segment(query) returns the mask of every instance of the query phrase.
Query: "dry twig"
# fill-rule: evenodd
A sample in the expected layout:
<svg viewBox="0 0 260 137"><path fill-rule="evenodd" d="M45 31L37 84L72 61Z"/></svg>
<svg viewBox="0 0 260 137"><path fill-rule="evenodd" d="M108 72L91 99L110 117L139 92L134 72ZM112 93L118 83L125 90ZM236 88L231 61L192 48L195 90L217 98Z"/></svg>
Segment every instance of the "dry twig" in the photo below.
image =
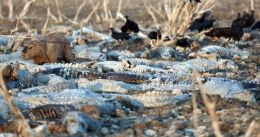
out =
<svg viewBox="0 0 260 137"><path fill-rule="evenodd" d="M196 98L195 83L195 78L194 76L192 83L192 97L193 111L193 119L194 123L195 135L197 135L198 121L197 108L198 110L197 105Z"/></svg>
<svg viewBox="0 0 260 137"><path fill-rule="evenodd" d="M7 5L9 9L9 13L8 18L11 19L13 18L13 4L12 0L7 0L9 1L5 1L5 5Z"/></svg>
<svg viewBox="0 0 260 137"><path fill-rule="evenodd" d="M27 2L24 7L22 12L20 14L18 18L18 19L15 29L14 28L11 32L11 36L14 32L18 31L18 26L21 21L22 21L23 17L27 15L27 14L30 10L34 1L29 1L31 2Z"/></svg>
<svg viewBox="0 0 260 137"><path fill-rule="evenodd" d="M58 21L59 23L63 22L63 19L61 14L60 5L60 0L55 0L55 4L57 9L57 11L59 18L58 16Z"/></svg>
<svg viewBox="0 0 260 137"><path fill-rule="evenodd" d="M217 114L216 116L215 107L216 104L214 102L210 102L204 90L202 83L200 79L200 76L196 70L194 68L194 76L196 79L198 83L201 95L202 95L203 101L210 115L212 123L212 126L214 130L214 132L216 136L217 137L221 137L223 136L220 131L220 129L218 125Z"/></svg>
<svg viewBox="0 0 260 137"><path fill-rule="evenodd" d="M250 124L245 134L245 137L250 137L255 128L256 121L255 123L254 119Z"/></svg>
<svg viewBox="0 0 260 137"><path fill-rule="evenodd" d="M80 12L85 5L86 4L86 0L83 1L85 2L82 3L78 9L73 21L76 22L78 18L78 16Z"/></svg>
<svg viewBox="0 0 260 137"><path fill-rule="evenodd" d="M50 4L48 0L45 0L45 2L47 6L47 14L56 22L54 23L59 23L59 21L51 12Z"/></svg>
<svg viewBox="0 0 260 137"><path fill-rule="evenodd" d="M0 73L0 86L1 84L0 92L2 96L3 96L7 103L10 107L11 113L12 113L18 118L16 124L17 128L18 127L17 131L18 135L17 136L19 135L20 137L20 135L29 137L36 136L36 135L31 129L27 122L20 111L14 104L9 94L4 81L2 73ZM0 72L1 72L4 70L2 69L6 67L6 65L3 65Z"/></svg>

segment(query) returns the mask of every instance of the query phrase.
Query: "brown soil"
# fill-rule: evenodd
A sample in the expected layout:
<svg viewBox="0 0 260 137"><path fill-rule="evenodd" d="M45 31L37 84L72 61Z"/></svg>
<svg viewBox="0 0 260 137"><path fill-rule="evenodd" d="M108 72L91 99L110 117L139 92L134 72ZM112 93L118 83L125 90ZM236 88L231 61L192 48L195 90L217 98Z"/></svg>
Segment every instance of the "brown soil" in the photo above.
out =
<svg viewBox="0 0 260 137"><path fill-rule="evenodd" d="M156 108L145 108L139 112L133 111L125 112L126 114L122 116L118 114L118 117L102 118L103 124L102 123L103 130L108 129L108 132L99 131L98 136L108 136L113 134L113 136L130 136L128 135L142 136L147 135L148 129L150 129L156 132L156 136L194 136L193 132L188 129L194 129L194 119L192 101L189 101L182 104L173 105ZM256 96L258 103L253 103L243 102L236 99L223 99L218 96L208 96L212 101L216 102L216 113L220 122L219 126L222 133L226 136L240 136L245 134L250 124L253 120L256 122L255 129L260 129L260 117L259 96ZM213 8L211 17L221 22L221 26L229 26L231 22L236 16L238 12L249 11L250 7L250 0L220 0L219 4ZM155 26L152 18L148 13L140 0L123 0L121 12L128 15L133 20L139 23L141 27ZM37 0L23 21L29 25L30 29L35 29L40 34L43 27L46 21L46 6L44 0ZM23 8L25 1L17 0L13 0L14 6L14 16L12 19L8 19L8 9L6 5L0 4L2 9L2 14L5 19L0 19L0 35L9 35L14 28L18 20L14 17L19 15ZM198 111L198 133L203 136L214 136L214 131L211 124L211 119L209 114L202 101L200 94L197 95ZM60 0L61 4L61 12L67 17L73 20L79 6L82 4L83 0ZM86 25L91 26L97 31L107 33L110 25L109 21L102 20L98 21L94 15ZM78 21L79 22L88 16L92 9L90 2L88 0L87 3L79 14ZM62 23L55 23L51 18L47 26L50 28L55 25L70 26L75 29L79 29L79 26L74 25L64 18ZM119 0L110 0L109 7L111 11L113 18L116 16L116 12ZM157 0L148 0L157 9L162 9L163 14L163 5ZM52 14L58 17L54 1L50 1ZM113 24L115 28L119 29L123 22L122 20L118 20ZM97 13L101 17L103 13L102 3L101 3ZM19 28L18 32L26 32L26 30L21 24L17 27ZM260 2L255 0L255 9L260 9ZM260 135L259 130L253 130L252 136ZM256 20L260 20L260 11L256 11ZM165 21L158 16L159 22L163 23ZM2 4L4 0L0 0Z"/></svg>

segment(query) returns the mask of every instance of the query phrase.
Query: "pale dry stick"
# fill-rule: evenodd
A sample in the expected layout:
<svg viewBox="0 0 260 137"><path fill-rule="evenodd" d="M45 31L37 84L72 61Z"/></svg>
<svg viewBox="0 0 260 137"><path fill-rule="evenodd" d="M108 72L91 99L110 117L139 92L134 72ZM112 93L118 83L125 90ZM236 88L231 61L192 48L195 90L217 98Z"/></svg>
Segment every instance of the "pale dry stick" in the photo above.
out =
<svg viewBox="0 0 260 137"><path fill-rule="evenodd" d="M84 1L80 6L77 11L73 21L76 22L77 22L78 18L78 16L80 12L85 5L86 4L86 0L84 0Z"/></svg>
<svg viewBox="0 0 260 137"><path fill-rule="evenodd" d="M109 18L110 26L111 28L112 24L114 24L116 20L117 19L114 19L110 10L109 11Z"/></svg>
<svg viewBox="0 0 260 137"><path fill-rule="evenodd" d="M178 25L179 21L178 23L179 18L183 18L180 16L182 12L184 12L183 8L185 5L185 1L183 0L180 1L179 0L174 10L173 11L172 18L172 22L171 26L169 30L170 30L172 35L175 36L176 36L178 27Z"/></svg>
<svg viewBox="0 0 260 137"><path fill-rule="evenodd" d="M161 17L162 17L164 21L168 21L167 20L163 14L161 14L160 10L157 10L154 6L150 4L150 8L151 6L152 10L156 11L154 12L156 13Z"/></svg>
<svg viewBox="0 0 260 137"><path fill-rule="evenodd" d="M157 20L156 16L154 14L151 9L151 8L150 4L149 6L143 1L146 9L147 11L152 17L157 28L158 29L160 29L160 25Z"/></svg>
<svg viewBox="0 0 260 137"><path fill-rule="evenodd" d="M79 23L72 20L68 18L63 14L61 12L61 16L70 22L75 25L79 25Z"/></svg>
<svg viewBox="0 0 260 137"><path fill-rule="evenodd" d="M192 21L193 20L192 15L193 10L194 12L195 7L191 4L186 4L185 10L186 9L183 15L185 17L181 18L183 19L182 23L183 22L177 32L177 35L183 36L187 29L189 25Z"/></svg>
<svg viewBox="0 0 260 137"><path fill-rule="evenodd" d="M10 108L11 113L12 113L18 118L17 121L16 125L18 128L18 133L20 133L20 135L30 137L35 136L35 132L34 134L33 132L25 119L20 111L14 104L11 98L10 97L10 96L6 87L6 85L4 81L2 73L0 73L0 84L1 86L0 91L1 95L2 95L9 106ZM6 67L6 64L1 67L1 71L0 72L1 72L4 70L2 69Z"/></svg>
<svg viewBox="0 0 260 137"><path fill-rule="evenodd" d="M20 14L18 18L18 21L17 21L15 29L12 30L10 35L11 35L18 30L18 24L20 23L24 16L28 15L27 14L30 10L34 1L29 1L31 2L27 2L24 7L22 12Z"/></svg>
<svg viewBox="0 0 260 137"><path fill-rule="evenodd" d="M13 4L12 0L7 0L9 1L5 1L5 5L7 5L9 10L9 13L8 18L11 19L13 18Z"/></svg>
<svg viewBox="0 0 260 137"><path fill-rule="evenodd" d="M15 39L9 39L8 42L7 47L5 49L4 53L8 53L14 44L15 43Z"/></svg>
<svg viewBox="0 0 260 137"><path fill-rule="evenodd" d="M101 17L99 16L97 12L94 13L96 17L96 21L99 22L101 21ZM90 0L88 1L92 4L91 5L93 9L95 7L92 0Z"/></svg>
<svg viewBox="0 0 260 137"><path fill-rule="evenodd" d="M48 31L47 26L49 21L49 17L50 17L48 10L47 12L47 18L45 23L42 29L41 30L42 34L40 35L45 36L43 35L47 34Z"/></svg>
<svg viewBox="0 0 260 137"><path fill-rule="evenodd" d="M62 17L66 19L73 24L79 26L82 24L84 24L88 22L93 14L95 13L99 6L100 2L99 0L96 6L95 6L91 12L92 13L89 13L88 17L80 22L80 23L74 21L68 18L64 15L61 13L61 15L64 16Z"/></svg>
<svg viewBox="0 0 260 137"><path fill-rule="evenodd" d="M88 22L94 13L95 13L98 8L100 4L100 1L98 1L98 3L96 5L89 14L87 18L81 21L84 23L84 24Z"/></svg>
<svg viewBox="0 0 260 137"><path fill-rule="evenodd" d="M121 11L122 1L123 0L119 0L117 11L120 12ZM118 19L118 16L116 16L116 19Z"/></svg>
<svg viewBox="0 0 260 137"><path fill-rule="evenodd" d="M252 133L255 129L255 124L257 123L253 120L250 124L245 134L245 137L250 137Z"/></svg>
<svg viewBox="0 0 260 137"><path fill-rule="evenodd" d="M201 93L204 104L208 110L211 118L212 124L213 130L214 128L214 133L216 137L223 137L223 135L222 135L219 127L218 124L217 116L215 110L216 104L214 102L210 102L204 90L202 83L200 79L200 76L196 70L194 68L194 75L197 81L199 86L200 92Z"/></svg>
<svg viewBox="0 0 260 137"><path fill-rule="evenodd" d="M103 20L108 20L109 16L108 18L109 14L108 16L108 10L107 6L109 2L109 0L103 0L103 5L104 15Z"/></svg>
<svg viewBox="0 0 260 137"><path fill-rule="evenodd" d="M196 99L195 83L196 78L195 80L195 75L193 75L192 86L192 99L193 111L193 115L194 125L195 135L198 136L197 133L198 128L197 130L198 127L198 118L197 111L198 109Z"/></svg>
<svg viewBox="0 0 260 137"><path fill-rule="evenodd" d="M0 3L0 19L3 19L4 18L2 14L2 8Z"/></svg>
<svg viewBox="0 0 260 137"><path fill-rule="evenodd" d="M251 10L254 10L254 0L251 0Z"/></svg>
<svg viewBox="0 0 260 137"><path fill-rule="evenodd" d="M47 6L47 12L51 18L56 22L54 23L58 23L58 19L51 13L50 4L48 0L45 0L45 2Z"/></svg>
<svg viewBox="0 0 260 137"><path fill-rule="evenodd" d="M25 33L23 34L19 36L18 36L17 40L18 39L14 45L11 49L12 52L16 51L17 49L22 43L26 37L26 34Z"/></svg>
<svg viewBox="0 0 260 137"><path fill-rule="evenodd" d="M171 0L164 0L164 7L168 21L169 24L173 23L172 22L172 18L171 18L173 13L172 8L173 10Z"/></svg>
<svg viewBox="0 0 260 137"><path fill-rule="evenodd" d="M58 16L58 21L59 23L63 22L63 19L61 13L61 12L60 8L61 10L60 5L60 0L55 0L55 4L57 9L57 11L59 18Z"/></svg>

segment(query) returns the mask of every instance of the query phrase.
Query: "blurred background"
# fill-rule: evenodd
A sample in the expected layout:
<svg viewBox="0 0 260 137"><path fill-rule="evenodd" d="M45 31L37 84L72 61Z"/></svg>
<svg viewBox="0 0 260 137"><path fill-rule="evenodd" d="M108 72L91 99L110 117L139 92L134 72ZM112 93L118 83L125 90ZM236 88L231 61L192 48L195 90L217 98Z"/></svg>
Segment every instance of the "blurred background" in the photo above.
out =
<svg viewBox="0 0 260 137"><path fill-rule="evenodd" d="M68 25L73 26L73 23L67 20L70 19L73 20L80 6L84 4L84 0L37 0L33 5L27 16L24 18L24 22L29 25L30 29L35 29L40 31L43 27L46 21L47 15L47 11L48 7L54 17L58 18L57 9L57 1L60 8L61 13L69 19L65 19L60 22L58 22L50 18L47 27L50 27L54 25ZM152 17L150 16L145 8L143 1L149 4L150 3L161 15L166 16L163 5L163 1L153 0L122 0L121 9L120 11L125 15L127 15L133 20L139 23L141 27L153 26L154 24ZM213 11L209 18L213 18L220 22L220 26L230 26L231 22L236 18L238 12L242 13L251 11L251 7L250 0L220 0L211 11ZM10 30L15 28L16 22L17 22L16 18L21 12L23 8L27 1L25 0L0 0L1 11L0 18L0 34L6 34L10 33ZM100 31L107 31L110 25L109 18L111 14L113 19L116 17L116 13L120 0L101 0L97 10L91 17L87 24L83 24L85 25L92 26L95 30ZM87 0L78 15L78 19L75 21L79 22L87 17L91 12L98 1L96 0ZM256 21L260 19L260 0L254 0L255 17ZM159 23L166 21L160 15L155 13ZM10 2L12 3L13 14L10 16L9 12ZM114 22L116 27L123 24L122 20L118 20L117 22ZM25 31L22 26L18 28L21 31ZM104 11L104 5L106 5L108 10Z"/></svg>

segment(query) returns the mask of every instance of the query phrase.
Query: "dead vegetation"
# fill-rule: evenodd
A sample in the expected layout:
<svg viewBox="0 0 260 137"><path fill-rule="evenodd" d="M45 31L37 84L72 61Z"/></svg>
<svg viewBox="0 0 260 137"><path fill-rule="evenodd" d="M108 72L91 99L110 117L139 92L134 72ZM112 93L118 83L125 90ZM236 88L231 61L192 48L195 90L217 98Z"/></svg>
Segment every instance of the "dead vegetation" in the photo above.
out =
<svg viewBox="0 0 260 137"><path fill-rule="evenodd" d="M165 42L163 40L166 36L170 35L174 38L178 36L183 36L190 23L196 18L206 11L211 10L217 3L218 5L219 0L204 0L200 3L191 3L186 0L180 0L176 1L172 0L164 0L163 3L164 13L162 13L154 7L154 5L146 1L143 1L144 6L143 6L152 18L153 22L158 29L163 31L162 36L162 40L152 43L152 47L155 47L167 45L171 45L175 43L176 39L172 39L171 41ZM49 26L50 21L54 21L54 24L61 24L66 20L72 25L76 26L76 28L80 30L80 34L79 39L82 39L83 31L96 36L97 37L105 39L105 36L93 30L86 28L90 23L91 18L96 17L96 22L101 20L106 23L107 23L112 27L118 18L118 16L114 15L114 19L108 5L110 0L106 0L95 2L88 0L91 5L92 9L85 18L79 17L79 16L82 11L86 6L87 0L83 0L75 14L74 18L69 17L62 12L61 0L55 0L56 14L52 13L53 9L51 5L54 1L44 0L47 12L46 20L41 30L41 35L45 35L51 31L48 26ZM17 21L15 27L11 32L9 36L12 37L17 37L14 39L10 39L6 48L5 52L14 52L23 42L27 38L35 39L32 33L33 31L29 24L23 21L23 20L28 14L33 6L37 1L32 1L26 2L23 9L17 18ZM0 74L1 93L10 107L12 112L18 119L14 122L18 125L17 134L21 134L24 136L38 136L42 133L35 133L30 127L27 122L24 118L21 113L15 106L12 101L11 97L9 95L4 82L2 74ZM199 78L198 74L194 74L194 81L198 82L200 86L200 90L203 98L204 103L208 110L211 117L212 122L212 126L217 137L221 137L222 135L219 128L215 108L215 103L209 101L204 92L203 87ZM8 6L9 12L7 19L14 19L13 3L12 0L4 1L4 5ZM194 125L195 129L198 127L196 115L197 115L196 98L193 102L194 114ZM244 136L250 136L250 135L254 129L255 122L253 120ZM27 31L20 34L17 36L13 34L19 32L19 27L20 23ZM117 12L121 13L122 5L122 0L119 0L119 4L117 6ZM2 13L2 4L0 7L0 20L5 18ZM102 9L102 12L96 12L101 9ZM194 91L193 95L196 93Z"/></svg>

